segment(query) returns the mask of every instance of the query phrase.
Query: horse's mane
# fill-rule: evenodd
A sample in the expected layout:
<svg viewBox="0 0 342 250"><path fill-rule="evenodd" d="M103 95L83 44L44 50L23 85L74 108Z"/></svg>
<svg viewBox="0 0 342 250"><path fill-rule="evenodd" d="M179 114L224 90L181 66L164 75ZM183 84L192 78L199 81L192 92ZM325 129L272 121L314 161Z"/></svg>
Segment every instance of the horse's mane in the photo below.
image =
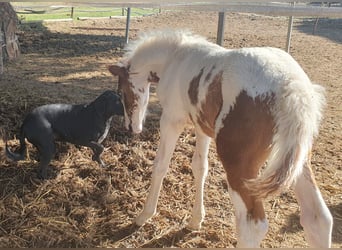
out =
<svg viewBox="0 0 342 250"><path fill-rule="evenodd" d="M132 41L125 47L125 51L126 51L124 55L125 61L129 61L133 57L135 56L139 58L148 58L151 54L151 48L155 54L159 49L165 56L168 51L166 50L171 50L175 48L181 44L188 43L194 43L199 44L208 42L204 37L194 34L188 30L182 30L165 29L161 30L153 30L145 32L139 34L138 39ZM134 62L137 63L137 61Z"/></svg>

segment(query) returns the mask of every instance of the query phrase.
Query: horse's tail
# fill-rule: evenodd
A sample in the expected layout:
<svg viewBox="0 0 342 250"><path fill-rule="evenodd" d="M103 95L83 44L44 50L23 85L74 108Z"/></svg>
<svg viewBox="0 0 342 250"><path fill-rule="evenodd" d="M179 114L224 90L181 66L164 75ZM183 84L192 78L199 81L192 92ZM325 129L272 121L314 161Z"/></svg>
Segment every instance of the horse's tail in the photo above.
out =
<svg viewBox="0 0 342 250"><path fill-rule="evenodd" d="M20 143L20 147L16 152L12 152L9 148L7 142L6 140L6 156L10 159L14 161L24 160L25 158L26 149L25 136L23 129L22 129L20 133L20 137L19 139Z"/></svg>
<svg viewBox="0 0 342 250"><path fill-rule="evenodd" d="M260 198L264 198L271 194L277 193L283 189L289 187L296 180L298 175L302 172L303 166L310 158L311 149L314 137L318 134L319 126L322 116L322 109L325 103L324 88L318 85L297 81L292 81L282 89L278 99L276 97L276 105L274 110L275 122L276 125L271 152L265 169L260 176L254 179L248 180L245 183L254 196Z"/></svg>

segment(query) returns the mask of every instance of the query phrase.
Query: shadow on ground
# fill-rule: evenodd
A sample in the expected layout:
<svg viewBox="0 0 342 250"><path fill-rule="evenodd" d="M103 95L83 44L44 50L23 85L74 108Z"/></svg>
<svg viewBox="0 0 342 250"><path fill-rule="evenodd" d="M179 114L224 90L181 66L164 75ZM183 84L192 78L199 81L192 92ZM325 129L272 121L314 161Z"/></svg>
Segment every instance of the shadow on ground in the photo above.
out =
<svg viewBox="0 0 342 250"><path fill-rule="evenodd" d="M308 19L303 19L303 21L297 27L298 30L304 33L323 37L335 42L342 43L342 19L324 18L306 18ZM342 7L341 10L342 12Z"/></svg>
<svg viewBox="0 0 342 250"><path fill-rule="evenodd" d="M340 235L342 234L342 203L337 204L339 205L329 207L330 211L332 214L334 220L332 236L332 242L337 243L342 243ZM299 213L293 213L295 214L291 214L288 218L285 226L281 228L280 233L282 234L286 232L287 233L295 233L299 231L303 230L303 228L300 223L300 220Z"/></svg>

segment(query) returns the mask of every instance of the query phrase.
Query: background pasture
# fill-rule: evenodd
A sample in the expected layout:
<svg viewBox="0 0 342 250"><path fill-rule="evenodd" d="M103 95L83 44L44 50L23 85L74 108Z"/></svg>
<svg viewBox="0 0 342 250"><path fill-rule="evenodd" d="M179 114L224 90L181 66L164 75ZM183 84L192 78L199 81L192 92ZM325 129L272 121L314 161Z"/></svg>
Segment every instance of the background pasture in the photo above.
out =
<svg viewBox="0 0 342 250"><path fill-rule="evenodd" d="M69 19L69 21L79 19L84 19L88 18L92 19L101 18L113 18L124 17L127 13L127 8L101 7L97 7L81 6L73 7L64 5L59 2L50 2L46 3L42 2L13 2L11 3L18 15L19 20L22 22L38 22L44 20L49 21L53 21L64 20ZM152 15L162 10L155 8L131 8L131 16L141 16Z"/></svg>

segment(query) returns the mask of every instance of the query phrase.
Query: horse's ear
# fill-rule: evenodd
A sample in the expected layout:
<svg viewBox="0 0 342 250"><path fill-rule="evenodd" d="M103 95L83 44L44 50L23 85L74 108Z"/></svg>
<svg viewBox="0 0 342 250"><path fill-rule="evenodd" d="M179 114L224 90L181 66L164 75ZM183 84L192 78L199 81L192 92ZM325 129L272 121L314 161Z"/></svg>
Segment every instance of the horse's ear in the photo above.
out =
<svg viewBox="0 0 342 250"><path fill-rule="evenodd" d="M109 68L108 69L111 73L112 74L115 76L119 76L124 77L126 74L127 69L125 67L121 67L116 65L111 65L107 67Z"/></svg>

